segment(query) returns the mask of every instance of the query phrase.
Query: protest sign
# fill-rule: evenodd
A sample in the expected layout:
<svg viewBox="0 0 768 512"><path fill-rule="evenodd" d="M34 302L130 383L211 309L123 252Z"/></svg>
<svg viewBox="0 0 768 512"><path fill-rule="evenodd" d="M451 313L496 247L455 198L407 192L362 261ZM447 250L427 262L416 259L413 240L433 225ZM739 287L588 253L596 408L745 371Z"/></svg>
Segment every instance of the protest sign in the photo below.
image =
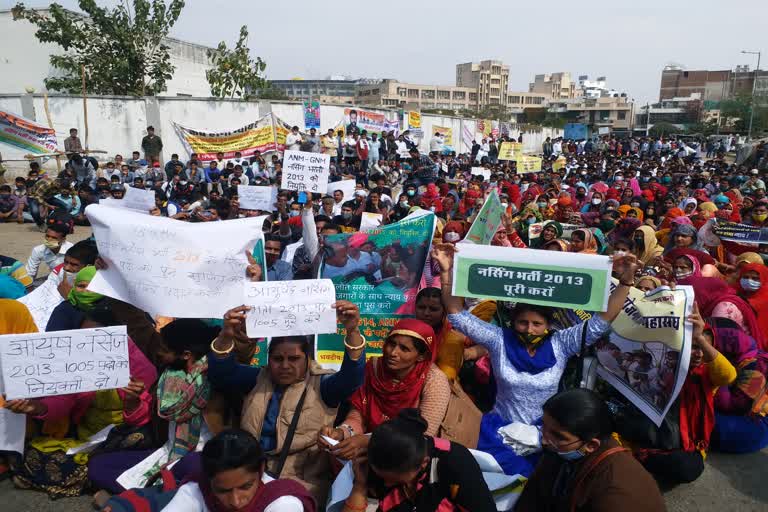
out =
<svg viewBox="0 0 768 512"><path fill-rule="evenodd" d="M355 130L358 132L365 130L369 133L381 133L387 124L387 120L383 114L359 109L346 108L344 111L344 119L343 124L345 133Z"/></svg>
<svg viewBox="0 0 768 512"><path fill-rule="evenodd" d="M40 154L55 153L57 150L57 141L54 129L39 124L34 121L27 119L7 111L0 110L0 143L4 143L30 153L35 154Z"/></svg>
<svg viewBox="0 0 768 512"><path fill-rule="evenodd" d="M253 123L233 130L217 132L191 129L174 123L174 127L184 146L189 153L197 153L198 159L204 162L215 160L218 152L224 153L224 158L234 158L236 152L240 152L244 158L253 156L254 152L280 151L284 150L286 137L290 129L288 125L278 119L272 114L268 114Z"/></svg>
<svg viewBox="0 0 768 512"><path fill-rule="evenodd" d="M496 189L492 189L491 193L486 199L482 207L463 240L462 243L472 243L482 245L489 245L491 241L501 225L503 215L505 210L501 204Z"/></svg>
<svg viewBox="0 0 768 512"><path fill-rule="evenodd" d="M327 186L327 194L332 195L337 190L341 190L343 194L343 201L345 202L352 199L354 195L356 188L356 180L351 179L334 182L329 182Z"/></svg>
<svg viewBox="0 0 768 512"><path fill-rule="evenodd" d="M363 212L361 219L360 232L367 232L379 228L382 223L383 218L382 214L371 213L367 212Z"/></svg>
<svg viewBox="0 0 768 512"><path fill-rule="evenodd" d="M483 167L472 167L470 171L472 175L476 175L483 176L484 180L489 181L490 179L491 174L491 170Z"/></svg>
<svg viewBox="0 0 768 512"><path fill-rule="evenodd" d="M238 200L240 209L252 210L273 211L277 200L277 188L273 186L258 186L238 185Z"/></svg>
<svg viewBox="0 0 768 512"><path fill-rule="evenodd" d="M127 331L125 325L99 328L23 334L12 334L0 336L2 375L6 398L11 399L34 398L126 387L130 378Z"/></svg>
<svg viewBox="0 0 768 512"><path fill-rule="evenodd" d="M597 374L620 392L655 423L659 425L676 399L688 374L692 333L692 325L686 320L692 311L694 296L693 289L689 286L678 285L674 291L665 286L646 293L631 287L622 310L611 325L612 329L608 340L601 340L595 345L598 363ZM556 329L561 330L590 319L593 313L581 310L558 310L554 314L552 325ZM617 281L612 279L611 290L615 289Z"/></svg>
<svg viewBox="0 0 768 512"><path fill-rule="evenodd" d="M515 142L502 142L499 148L498 160L517 160L518 158L523 156L523 144Z"/></svg>
<svg viewBox="0 0 768 512"><path fill-rule="evenodd" d="M588 134L587 125L580 123L567 123L564 127L563 139L579 140L588 139Z"/></svg>
<svg viewBox="0 0 768 512"><path fill-rule="evenodd" d="M147 216L128 210L118 210L98 205L91 205L86 208L86 214L92 226L101 258L107 262L109 268L99 271L89 285L89 290L127 302L153 314L183 318L221 318L228 309L242 304L242 283L245 279L245 269L248 263L246 253L263 241L262 226L265 217L254 217L218 222L187 223L164 217ZM263 260L263 253L256 258Z"/></svg>
<svg viewBox="0 0 768 512"><path fill-rule="evenodd" d="M565 157L563 156L559 156L555 161L552 166L552 167L554 171L558 171L564 168L565 168L567 162Z"/></svg>
<svg viewBox="0 0 768 512"><path fill-rule="evenodd" d="M143 212L147 213L156 207L155 198L155 192L152 190L140 189L132 186L128 186L125 191L124 197L120 202L121 207Z"/></svg>
<svg viewBox="0 0 768 512"><path fill-rule="evenodd" d="M336 301L334 283L328 279L263 282L244 282L245 305L252 307L246 318L246 326L248 338L296 335L306 335L336 332L336 311L330 306Z"/></svg>
<svg viewBox="0 0 768 512"><path fill-rule="evenodd" d="M408 111L408 126L410 130L417 129L421 129L421 116L420 112L412 111Z"/></svg>
<svg viewBox="0 0 768 512"><path fill-rule="evenodd" d="M556 307L577 308L592 311L605 311L607 307L609 280L612 265L609 258L604 256L548 251L534 251L516 248L462 244L454 263L453 292L456 296L493 299Z"/></svg>
<svg viewBox="0 0 768 512"><path fill-rule="evenodd" d="M24 450L27 418L25 414L20 414L14 413L3 407L4 399L0 398L0 451L18 452L19 454L23 454ZM3 385L3 380L0 376L0 397L5 395L5 389Z"/></svg>
<svg viewBox="0 0 768 512"><path fill-rule="evenodd" d="M303 101L304 116L305 128L307 131L313 128L319 131L320 127L320 105L319 101Z"/></svg>
<svg viewBox="0 0 768 512"><path fill-rule="evenodd" d="M399 222L382 226L368 233L362 232L327 236L325 243L324 258L320 271L321 278L331 278L335 285L337 299L350 301L359 306L361 313L361 331L367 340L367 356L380 355L383 341L392 326L402 317L414 315L415 300L434 230L435 215L423 210L410 215ZM316 342L316 360L325 367L339 368L344 355L344 338L347 332L340 323L335 334L318 335Z"/></svg>
<svg viewBox="0 0 768 512"><path fill-rule="evenodd" d="M540 172L542 169L542 158L530 156L522 156L517 158L516 163L516 169L518 174L530 173L535 172Z"/></svg>
<svg viewBox="0 0 768 512"><path fill-rule="evenodd" d="M750 225L718 220L713 225L713 233L722 240L743 243L753 243L757 244L764 243L768 243L768 229Z"/></svg>
<svg viewBox="0 0 768 512"><path fill-rule="evenodd" d="M443 153L449 153L454 150L453 141L453 132L452 128L448 127L440 126L436 125L432 125L431 135L434 136L437 132L444 136Z"/></svg>
<svg viewBox="0 0 768 512"><path fill-rule="evenodd" d="M282 173L281 188L288 190L304 191L323 194L327 191L330 163L330 155L309 152L286 150L284 156L284 168Z"/></svg>
<svg viewBox="0 0 768 512"><path fill-rule="evenodd" d="M50 275L43 283L28 294L16 300L26 305L32 317L35 324L40 332L45 331L47 324L54 309L64 300L57 288L60 280L51 279Z"/></svg>
<svg viewBox="0 0 768 512"><path fill-rule="evenodd" d="M539 238L547 222L543 222L535 223L529 226L529 239L531 240ZM560 223L563 229L563 235L559 238L566 240L570 239L570 237L573 231L582 227L574 224Z"/></svg>

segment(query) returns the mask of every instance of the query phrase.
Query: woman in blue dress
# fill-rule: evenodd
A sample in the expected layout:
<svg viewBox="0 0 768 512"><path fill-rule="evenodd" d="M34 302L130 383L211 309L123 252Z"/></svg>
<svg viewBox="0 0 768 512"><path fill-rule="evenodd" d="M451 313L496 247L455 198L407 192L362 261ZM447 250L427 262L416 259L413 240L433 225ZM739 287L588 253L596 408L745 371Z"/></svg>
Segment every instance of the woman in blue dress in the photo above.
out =
<svg viewBox="0 0 768 512"><path fill-rule="evenodd" d="M557 393L559 383L569 358L580 353L583 323L558 331L550 331L552 309L546 307L523 304L518 304L513 312L513 329L506 329L483 321L464 310L463 298L451 295L454 246L447 244L433 248L432 258L440 264L443 295L449 321L455 329L488 349L497 388L496 401L492 411L483 416L478 450L492 454L507 474L529 476L537 462L538 454L519 456L508 446L504 445L498 429L512 423L521 423L527 425L540 425L543 405L546 400ZM591 345L610 331L610 324L620 312L633 283L638 260L632 254L614 258L613 273L620 281L609 297L607 311L593 316L586 324L586 344Z"/></svg>

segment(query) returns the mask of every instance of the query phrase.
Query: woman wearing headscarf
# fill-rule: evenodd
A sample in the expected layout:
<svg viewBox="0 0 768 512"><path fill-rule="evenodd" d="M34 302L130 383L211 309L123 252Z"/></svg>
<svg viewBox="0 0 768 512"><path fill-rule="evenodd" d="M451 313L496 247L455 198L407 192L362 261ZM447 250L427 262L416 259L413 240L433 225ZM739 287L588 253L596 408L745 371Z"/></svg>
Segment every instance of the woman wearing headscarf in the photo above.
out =
<svg viewBox="0 0 768 512"><path fill-rule="evenodd" d="M767 347L765 332L761 330L754 311L749 303L737 295L736 291L721 279L710 277L694 277L679 280L677 284L689 285L693 287L697 303L703 317L707 318L711 317L728 318L736 322L744 331L755 339L760 347Z"/></svg>
<svg viewBox="0 0 768 512"><path fill-rule="evenodd" d="M653 264L655 260L663 254L663 247L659 245L652 227L645 225L639 227L634 231L633 238L635 245L636 254L641 262L646 266Z"/></svg>
<svg viewBox="0 0 768 512"><path fill-rule="evenodd" d="M729 361L737 370L737 379L728 386L721 387L715 395L716 422L711 444L718 450L733 453L748 453L760 450L768 445L768 411L765 393L768 376L768 354L758 348L754 339L746 334L736 323L728 319L712 319L712 325L705 330L705 335L710 336L714 345Z"/></svg>
<svg viewBox="0 0 768 512"><path fill-rule="evenodd" d="M638 228L642 226L642 222L636 218L629 217L625 218L619 219L614 228L610 232L607 239L612 243L617 240L622 239L629 239L633 238L633 235Z"/></svg>
<svg viewBox="0 0 768 512"><path fill-rule="evenodd" d="M703 245L698 239L698 230L691 225L683 224L677 224L671 232L668 243L666 244L665 253L677 248L687 248L699 251L703 251Z"/></svg>
<svg viewBox="0 0 768 512"><path fill-rule="evenodd" d="M564 252L570 252L570 244L568 241L560 239L556 239L546 243L542 247L543 250L555 251Z"/></svg>
<svg viewBox="0 0 768 512"><path fill-rule="evenodd" d="M762 333L768 333L768 267L762 264L751 263L747 263L740 266L738 273L739 279L735 287L738 293L742 298L746 299L755 312L759 328ZM760 349L768 351L768 347L761 345Z"/></svg>
<svg viewBox="0 0 768 512"><path fill-rule="evenodd" d="M603 193L594 189L594 186L593 189L588 195L587 200L585 204L581 209L581 213L600 212L603 206L604 197Z"/></svg>
<svg viewBox="0 0 768 512"><path fill-rule="evenodd" d="M563 233L563 227L559 222L552 220L543 223L541 233L539 237L531 241L530 248L537 249L542 248L547 243L555 239L562 237Z"/></svg>
<svg viewBox="0 0 768 512"><path fill-rule="evenodd" d="M573 231L571 235L570 252L589 254L598 254L598 249L597 242L594 235L590 229L582 228Z"/></svg>
<svg viewBox="0 0 768 512"><path fill-rule="evenodd" d="M357 442L366 447L370 438L365 435L404 409L417 408L428 424L427 435L437 435L447 409L450 396L450 388L447 377L434 363L437 355L436 336L432 327L421 320L413 319L402 319L396 323L384 341L382 356L370 358L366 363L364 382L350 397L351 407L340 428L322 430L321 434L330 436L341 442L330 450L337 456L348 459L353 458Z"/></svg>
<svg viewBox="0 0 768 512"><path fill-rule="evenodd" d="M696 210L698 203L697 199L690 197L685 198L679 203L678 208L683 211L684 215L689 216L694 214Z"/></svg>
<svg viewBox="0 0 768 512"><path fill-rule="evenodd" d="M512 314L512 329L503 328L483 321L464 310L464 300L450 293L455 249L449 245L433 248L433 255L441 264L444 302L452 327L488 349L498 390L493 411L483 416L478 449L491 454L501 466L506 474L529 476L539 455L521 455L503 443L499 428L514 424L538 438L535 426L541 419L544 402L555 393L568 359L582 350L582 338L587 345L591 345L610 330L610 324L620 312L634 279L637 262L635 257L630 255L614 259L614 271L619 277L619 284L610 295L606 312L595 315L588 321L560 331L550 331L552 312L549 308L518 303Z"/></svg>
<svg viewBox="0 0 768 512"><path fill-rule="evenodd" d="M695 267L694 274L687 277L701 277L699 276L722 278L717 268L717 261L707 253L703 251L686 248L677 248L668 252L664 257L664 261L674 266L674 262L681 257L686 257L694 260Z"/></svg>
<svg viewBox="0 0 768 512"><path fill-rule="evenodd" d="M68 295L66 300L60 303L52 312L46 327L46 331L58 330L77 329L80 321L82 321L84 314L94 309L104 299L103 295L93 292L87 290L87 287L95 275L97 270L95 266L89 265L80 270L75 276L73 286Z"/></svg>

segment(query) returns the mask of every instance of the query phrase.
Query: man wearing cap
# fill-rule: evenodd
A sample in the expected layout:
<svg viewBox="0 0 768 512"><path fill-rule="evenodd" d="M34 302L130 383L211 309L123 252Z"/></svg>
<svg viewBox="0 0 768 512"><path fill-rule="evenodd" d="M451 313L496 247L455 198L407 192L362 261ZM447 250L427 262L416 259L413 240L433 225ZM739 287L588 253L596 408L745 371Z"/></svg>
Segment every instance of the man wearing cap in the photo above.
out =
<svg viewBox="0 0 768 512"><path fill-rule="evenodd" d="M161 138L155 134L154 126L147 126L147 135L142 140L141 147L145 153L145 158L148 162L159 161L163 145Z"/></svg>

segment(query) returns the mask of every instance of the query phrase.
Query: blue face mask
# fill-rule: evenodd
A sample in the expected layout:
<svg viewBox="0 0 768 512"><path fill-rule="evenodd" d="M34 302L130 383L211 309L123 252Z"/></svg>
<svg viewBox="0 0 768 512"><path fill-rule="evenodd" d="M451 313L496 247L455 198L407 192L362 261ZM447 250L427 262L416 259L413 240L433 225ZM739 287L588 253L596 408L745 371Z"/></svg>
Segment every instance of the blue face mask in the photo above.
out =
<svg viewBox="0 0 768 512"><path fill-rule="evenodd" d="M581 459L586 455L580 450L584 447L582 446L581 448L574 450L566 452L556 452L558 456L567 461L575 461Z"/></svg>
<svg viewBox="0 0 768 512"><path fill-rule="evenodd" d="M745 290L754 292L760 289L762 285L760 280L754 280L746 278L741 278L740 283L741 287Z"/></svg>

